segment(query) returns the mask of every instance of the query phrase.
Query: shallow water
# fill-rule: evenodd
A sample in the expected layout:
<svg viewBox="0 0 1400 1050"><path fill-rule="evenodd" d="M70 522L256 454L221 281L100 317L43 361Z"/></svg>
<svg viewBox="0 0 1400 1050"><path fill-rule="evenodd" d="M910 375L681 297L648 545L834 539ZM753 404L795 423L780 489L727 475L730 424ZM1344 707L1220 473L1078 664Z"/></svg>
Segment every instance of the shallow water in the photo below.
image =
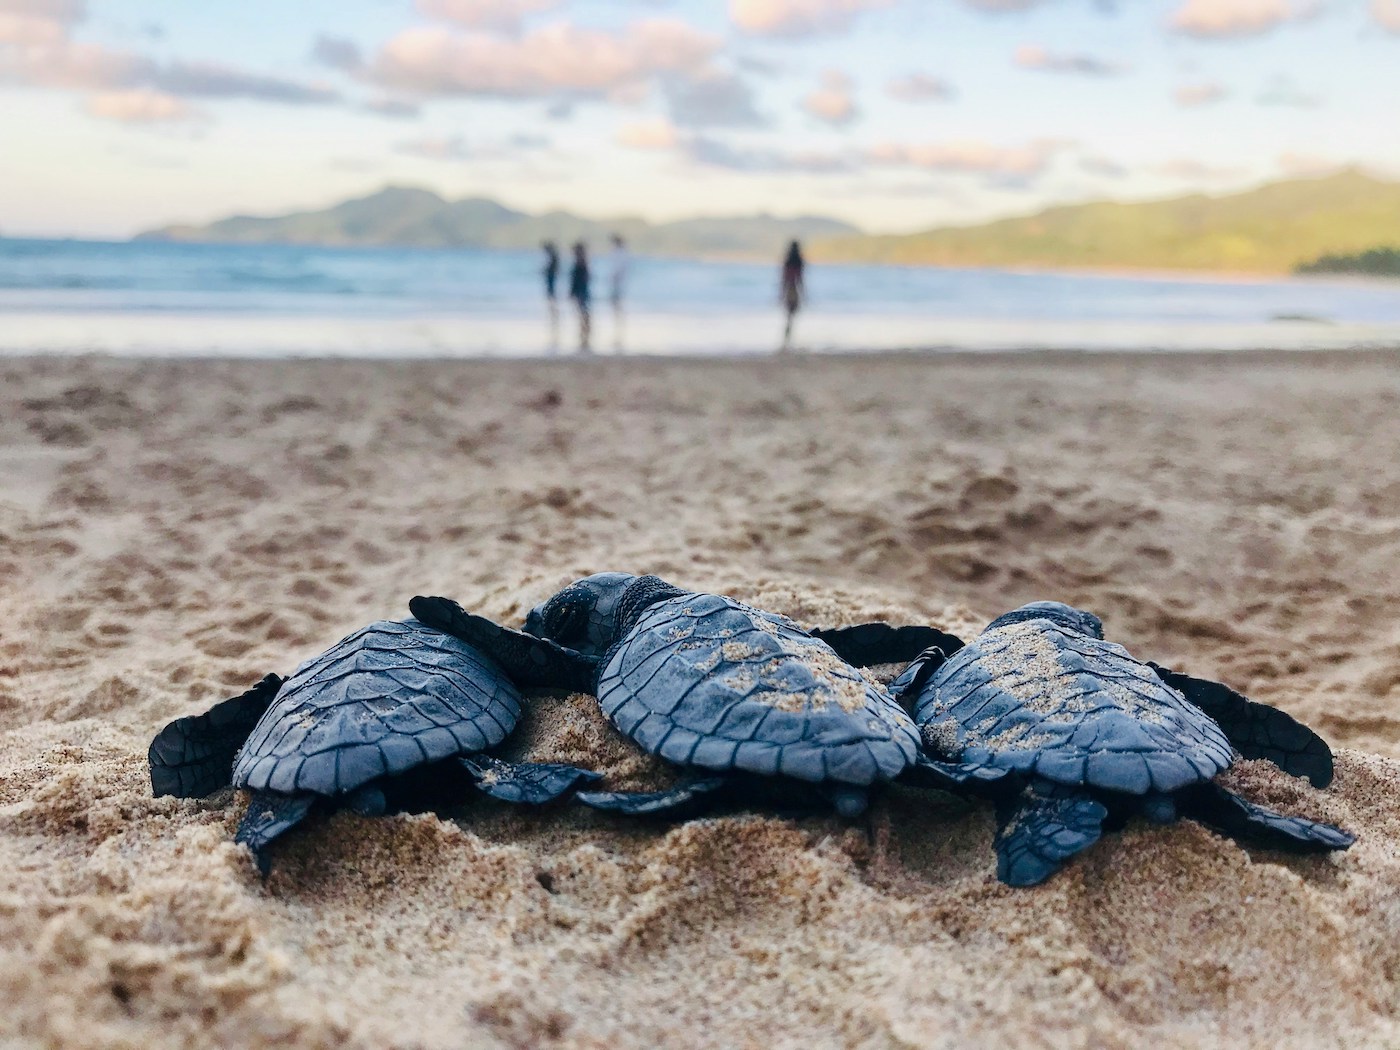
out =
<svg viewBox="0 0 1400 1050"><path fill-rule="evenodd" d="M576 314L566 301L551 325L534 252L483 250L355 249L0 239L0 353L77 352L166 355L522 356L574 351L578 338ZM795 344L808 350L935 349L1296 349L1400 345L1400 283L1306 279L1220 279L1112 276L873 266L810 266L808 308L799 316ZM650 354L764 352L777 347L781 334L775 265L636 257L632 264L626 315L619 321L606 300L606 263L595 263L594 350Z"/></svg>

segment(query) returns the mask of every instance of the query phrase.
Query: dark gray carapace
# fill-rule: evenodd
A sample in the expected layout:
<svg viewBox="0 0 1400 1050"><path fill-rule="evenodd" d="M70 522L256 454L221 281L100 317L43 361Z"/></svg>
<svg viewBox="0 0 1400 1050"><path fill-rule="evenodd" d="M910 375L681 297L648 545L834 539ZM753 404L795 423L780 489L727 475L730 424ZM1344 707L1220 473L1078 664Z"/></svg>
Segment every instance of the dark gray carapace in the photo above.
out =
<svg viewBox="0 0 1400 1050"><path fill-rule="evenodd" d="M153 792L194 798L230 784L254 792L236 838L250 847L266 871L266 847L321 803L374 814L401 804L416 805L435 793L468 792L470 784L507 801L546 802L594 775L571 767L547 765L512 766L480 755L504 740L520 719L523 704L518 681L500 661L414 619L374 622L301 665L287 680L270 674L251 690L201 715L172 721L153 741L149 753Z"/></svg>

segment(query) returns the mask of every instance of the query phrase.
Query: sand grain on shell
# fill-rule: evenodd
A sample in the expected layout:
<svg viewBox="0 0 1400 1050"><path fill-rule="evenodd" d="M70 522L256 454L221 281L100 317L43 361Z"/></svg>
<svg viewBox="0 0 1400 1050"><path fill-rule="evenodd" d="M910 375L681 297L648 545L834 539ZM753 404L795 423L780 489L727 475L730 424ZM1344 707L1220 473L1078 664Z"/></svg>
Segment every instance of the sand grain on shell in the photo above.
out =
<svg viewBox="0 0 1400 1050"><path fill-rule="evenodd" d="M1047 356L733 362L487 363L0 361L0 970L0 1045L66 1047L825 1047L1394 1045L1400 1041L1400 594L1400 372L1388 356ZM230 839L244 804L228 792L200 802L150 798L143 753L156 728L296 664L373 618L402 616L413 593L447 593L483 614L517 623L531 606L580 574L611 569L651 572L816 624L928 620L963 635L1027 600L1058 597L1095 610L1133 653L1234 684L1315 724L1342 746L1335 787L1322 792L1255 761L1227 772L1229 785L1266 804L1344 824L1362 837L1341 859L1250 853L1190 823L1113 834L1044 888L1018 893L994 882L989 807L904 788L877 802L868 826L736 815L664 829L585 813L533 814L479 799L451 816L315 817L279 851L266 884ZM622 790L660 787L674 775L618 737L585 696L534 705L502 755L592 765Z"/></svg>

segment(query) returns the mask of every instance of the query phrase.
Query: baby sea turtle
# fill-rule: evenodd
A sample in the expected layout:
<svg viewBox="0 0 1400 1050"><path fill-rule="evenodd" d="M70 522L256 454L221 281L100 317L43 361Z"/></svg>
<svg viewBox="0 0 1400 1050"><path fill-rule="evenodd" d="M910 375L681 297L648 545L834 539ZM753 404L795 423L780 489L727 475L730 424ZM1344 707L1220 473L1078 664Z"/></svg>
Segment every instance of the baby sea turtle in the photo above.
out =
<svg viewBox="0 0 1400 1050"><path fill-rule="evenodd" d="M1187 816L1228 835L1277 849L1306 852L1346 849L1355 839L1334 826L1272 812L1225 789L1212 779L1240 756L1266 759L1320 787L1332 781L1332 752L1321 738L1282 711L1249 700L1225 686L1138 661L1121 646L1105 641L1098 617L1058 602L1035 602L993 620L979 637L948 656L937 648L922 654L891 686L893 692L912 709L930 759L922 768L950 786L992 791L997 797L998 876L1007 884L1025 886L1043 882L1069 858L1097 841L1104 826L1117 827L1136 812L1159 824ZM839 652L844 647L841 630L826 633ZM897 658L898 646L892 645L872 655Z"/></svg>
<svg viewBox="0 0 1400 1050"><path fill-rule="evenodd" d="M511 765L480 754L504 740L523 713L520 687L547 684L581 688L591 676L589 662L536 638L499 661L445 633L411 620L373 622L297 668L287 680L270 673L250 690L202 714L174 720L155 737L148 752L154 795L203 796L230 784L254 792L235 839L250 846L265 873L268 843L301 821L319 800L374 815L431 790L460 769L486 794L512 802L544 803L597 775L571 767L548 764Z"/></svg>
<svg viewBox="0 0 1400 1050"><path fill-rule="evenodd" d="M754 609L731 598L682 590L655 577L608 572L578 580L529 614L526 630L598 660L595 692L604 713L618 729L649 752L702 775L665 792L580 792L575 798L592 807L632 813L659 813L677 810L724 789L770 792L804 783L850 818L864 811L870 786L898 777L919 758L919 740L913 721L885 690L836 655L831 648L785 617ZM468 615L447 598L415 598L409 606L419 619L492 653L507 652L531 637Z"/></svg>

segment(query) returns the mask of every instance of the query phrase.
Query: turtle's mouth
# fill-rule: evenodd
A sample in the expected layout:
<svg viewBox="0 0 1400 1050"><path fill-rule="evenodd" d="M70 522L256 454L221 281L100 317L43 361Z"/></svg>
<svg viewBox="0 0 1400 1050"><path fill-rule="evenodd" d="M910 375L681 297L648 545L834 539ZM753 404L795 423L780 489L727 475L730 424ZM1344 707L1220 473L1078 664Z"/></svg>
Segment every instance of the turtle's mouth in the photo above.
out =
<svg viewBox="0 0 1400 1050"><path fill-rule="evenodd" d="M535 606L526 617L523 626L525 633L538 637L543 637L544 623L543 606Z"/></svg>

